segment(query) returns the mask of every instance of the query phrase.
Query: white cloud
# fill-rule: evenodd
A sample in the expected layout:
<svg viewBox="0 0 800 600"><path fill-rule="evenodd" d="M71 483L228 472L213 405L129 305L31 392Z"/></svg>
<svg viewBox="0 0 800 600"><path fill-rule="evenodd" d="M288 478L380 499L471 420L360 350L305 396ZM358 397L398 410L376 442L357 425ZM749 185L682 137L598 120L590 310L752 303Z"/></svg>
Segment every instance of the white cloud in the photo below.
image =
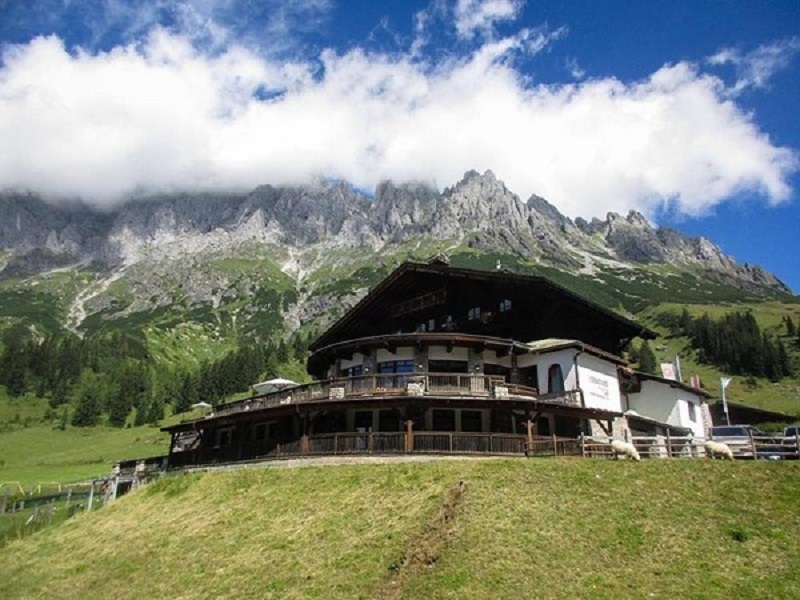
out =
<svg viewBox="0 0 800 600"><path fill-rule="evenodd" d="M478 33L491 38L496 22L511 21L517 18L523 3L519 0L457 0L454 10L456 32L459 37L465 39L471 39Z"/></svg>
<svg viewBox="0 0 800 600"><path fill-rule="evenodd" d="M800 51L800 38L793 37L762 45L750 52L744 53L737 49L729 48L724 49L707 59L707 63L711 65L731 65L735 67L737 76L737 81L730 91L733 96L748 88L766 88L770 80L776 72L786 68L795 55Z"/></svg>
<svg viewBox="0 0 800 600"><path fill-rule="evenodd" d="M576 58L574 57L568 57L565 61L565 66L568 71L573 79L578 80L583 79L586 75L586 71L582 68L580 66Z"/></svg>
<svg viewBox="0 0 800 600"><path fill-rule="evenodd" d="M432 181L441 186L454 184L467 169L491 169L523 198L537 192L571 215L592 216L634 208L650 215L667 201L685 214L699 214L743 190L758 192L774 204L790 197L789 176L799 168L795 152L774 145L749 115L728 97L724 82L686 63L664 66L643 81L627 82L606 78L565 85L532 85L514 68L513 54L529 50L547 32L530 32L485 43L469 56L431 65L410 55L373 54L357 48L342 54L327 50L316 61L285 64L235 46L211 56L199 53L187 38L156 29L144 43L117 48L107 53L68 53L58 38L40 38L4 51L0 82L0 187L26 188L52 196L81 196L98 204L111 203L139 191L251 188L261 183L294 184L319 175L344 178L361 188L371 188L383 179Z"/></svg>

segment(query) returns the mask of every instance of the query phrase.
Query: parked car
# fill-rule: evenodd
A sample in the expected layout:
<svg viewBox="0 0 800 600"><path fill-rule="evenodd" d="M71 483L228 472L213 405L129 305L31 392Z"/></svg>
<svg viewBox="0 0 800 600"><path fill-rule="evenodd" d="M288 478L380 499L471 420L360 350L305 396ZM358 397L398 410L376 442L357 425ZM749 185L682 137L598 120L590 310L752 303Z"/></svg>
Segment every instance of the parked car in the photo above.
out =
<svg viewBox="0 0 800 600"><path fill-rule="evenodd" d="M783 439L782 444L784 451L784 458L795 460L800 459L800 448L798 444L798 432L800 432L800 426L796 425L785 428L783 432Z"/></svg>
<svg viewBox="0 0 800 600"><path fill-rule="evenodd" d="M731 448L734 458L749 459L754 459L753 449L755 445L755 459L781 460L786 452L784 445L784 438L777 438L750 425L730 425L711 427L710 438L715 441L723 442Z"/></svg>

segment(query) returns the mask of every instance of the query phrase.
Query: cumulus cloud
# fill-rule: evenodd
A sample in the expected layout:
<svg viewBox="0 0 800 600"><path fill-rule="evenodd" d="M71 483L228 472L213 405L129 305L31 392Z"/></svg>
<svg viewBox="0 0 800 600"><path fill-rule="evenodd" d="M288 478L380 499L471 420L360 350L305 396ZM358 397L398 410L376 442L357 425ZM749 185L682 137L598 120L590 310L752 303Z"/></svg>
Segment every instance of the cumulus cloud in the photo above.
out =
<svg viewBox="0 0 800 600"><path fill-rule="evenodd" d="M707 63L711 65L732 65L736 71L737 79L730 92L733 96L749 88L766 88L770 79L779 71L788 67L791 61L800 49L800 37L791 37L768 44L764 44L749 52L744 52L734 48L726 48L708 58Z"/></svg>
<svg viewBox="0 0 800 600"><path fill-rule="evenodd" d="M790 197L789 176L799 168L795 152L775 145L747 113L732 100L723 81L686 62L663 66L642 81L624 82L610 77L562 85L532 85L515 67L514 56L546 45L554 34L538 30L486 41L467 56L451 56L434 64L407 53L374 53L358 47L342 53L326 49L316 60L285 63L234 45L214 54L200 53L187 37L156 28L145 41L104 52L67 51L58 37L40 37L27 44L5 48L0 76L0 186L34 190L49 196L80 196L97 204L116 202L133 193L177 190L247 189L263 183L292 184L317 176L344 178L360 188L372 188L382 179L429 181L441 187L455 183L467 169L491 169L524 199L534 192L547 198L570 216L592 216L635 208L651 215L666 203L685 214L700 214L741 191L757 192L774 204Z"/></svg>

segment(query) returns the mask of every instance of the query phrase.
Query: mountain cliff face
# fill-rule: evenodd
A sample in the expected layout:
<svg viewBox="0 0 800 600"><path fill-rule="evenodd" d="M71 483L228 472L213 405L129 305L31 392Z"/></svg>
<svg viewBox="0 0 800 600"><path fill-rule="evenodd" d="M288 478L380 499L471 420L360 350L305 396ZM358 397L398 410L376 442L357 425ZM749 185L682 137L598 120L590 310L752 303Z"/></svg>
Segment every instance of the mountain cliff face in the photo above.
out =
<svg viewBox="0 0 800 600"><path fill-rule="evenodd" d="M296 326L336 304L346 305L373 282L351 275L360 265L373 268L380 257L395 256L398 261L411 252L448 251L486 252L591 278L599 266L623 271L661 264L702 272L703 277L744 291L789 292L787 286L762 268L738 264L707 239L688 237L672 229L653 228L642 215L632 212L625 217L610 212L604 220L569 219L538 195L523 201L490 171L480 174L470 170L461 181L441 192L425 184L383 182L371 198L342 182L320 182L294 187L261 186L248 193L214 193L165 195L134 200L105 213L78 203L50 205L38 197L7 192L0 195L0 282L41 276L55 269L93 273L91 280L71 301L68 319L76 328L90 315L98 314L107 319L179 304L186 309L204 304L214 309L235 303L237 298L255 298L259 289L268 286L286 291L280 313ZM336 287L334 280L347 276L346 284ZM342 304L342 296L354 296Z"/></svg>

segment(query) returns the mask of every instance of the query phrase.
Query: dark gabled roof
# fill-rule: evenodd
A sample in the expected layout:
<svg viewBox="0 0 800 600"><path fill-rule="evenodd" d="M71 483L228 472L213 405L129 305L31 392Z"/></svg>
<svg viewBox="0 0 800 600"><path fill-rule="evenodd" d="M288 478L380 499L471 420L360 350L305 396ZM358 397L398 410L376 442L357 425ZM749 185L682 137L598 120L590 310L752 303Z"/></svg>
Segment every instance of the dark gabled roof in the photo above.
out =
<svg viewBox="0 0 800 600"><path fill-rule="evenodd" d="M648 380L666 384L671 387L681 389L706 398L711 398L712 394L704 389L696 388L677 380L669 379L652 374L639 371L633 371L633 375L640 380Z"/></svg>
<svg viewBox="0 0 800 600"><path fill-rule="evenodd" d="M438 274L452 277L482 281L513 283L527 285L534 285L550 290L614 321L632 337L640 337L654 340L657 334L643 325L620 315L542 276L517 274L503 270L499 271L488 271L454 267L439 261L428 263L406 262L400 265L317 339L311 344L310 349L314 351L335 342L341 332L354 322L362 312L372 307L389 289L398 284L404 278L412 274Z"/></svg>
<svg viewBox="0 0 800 600"><path fill-rule="evenodd" d="M800 415L795 415L768 410L752 406L745 405L727 401L728 408L731 415L735 414L734 421L758 424L772 421L779 422L796 420L800 420ZM724 412L721 399L709 405L713 417L717 415L722 416Z"/></svg>

